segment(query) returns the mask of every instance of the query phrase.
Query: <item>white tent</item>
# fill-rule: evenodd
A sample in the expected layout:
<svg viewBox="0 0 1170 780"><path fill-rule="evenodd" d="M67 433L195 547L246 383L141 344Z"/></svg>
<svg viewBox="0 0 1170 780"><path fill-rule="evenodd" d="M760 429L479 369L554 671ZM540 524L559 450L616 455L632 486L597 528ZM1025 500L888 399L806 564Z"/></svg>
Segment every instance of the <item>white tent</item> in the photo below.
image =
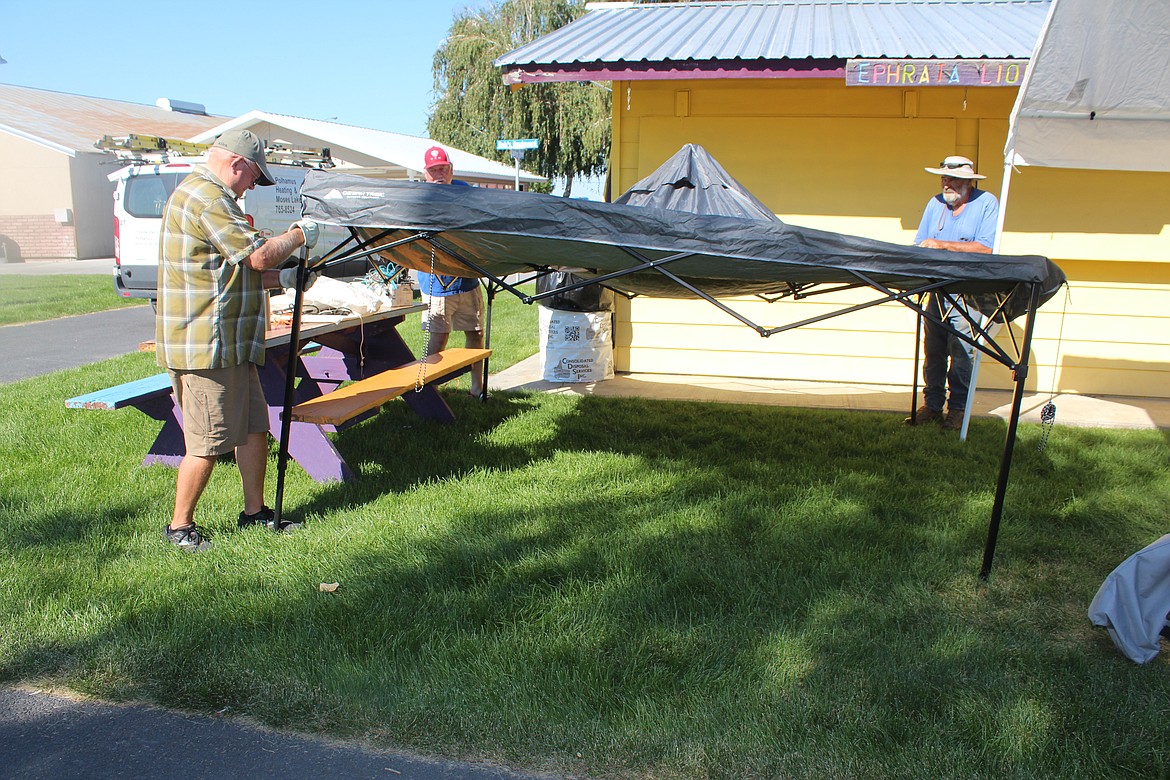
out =
<svg viewBox="0 0 1170 780"><path fill-rule="evenodd" d="M994 252L1000 251L1013 165L1089 169L1170 172L1170 0L1053 0L1010 117ZM994 552L1000 517L995 514L987 541L981 575L986 578ZM976 352L967 407L969 416L981 352ZM963 420L961 435L965 438L970 417Z"/></svg>
<svg viewBox="0 0 1170 780"><path fill-rule="evenodd" d="M1010 116L994 252L1000 252L1013 166L1024 166L1137 171L1170 171L1170 0L1053 0ZM966 437L981 352L977 351L961 438Z"/></svg>
<svg viewBox="0 0 1170 780"><path fill-rule="evenodd" d="M1165 0L1053 0L1046 26L1042 29L1012 112L1005 152L1005 164L1069 168L1141 171L1170 171L1170 3Z"/></svg>

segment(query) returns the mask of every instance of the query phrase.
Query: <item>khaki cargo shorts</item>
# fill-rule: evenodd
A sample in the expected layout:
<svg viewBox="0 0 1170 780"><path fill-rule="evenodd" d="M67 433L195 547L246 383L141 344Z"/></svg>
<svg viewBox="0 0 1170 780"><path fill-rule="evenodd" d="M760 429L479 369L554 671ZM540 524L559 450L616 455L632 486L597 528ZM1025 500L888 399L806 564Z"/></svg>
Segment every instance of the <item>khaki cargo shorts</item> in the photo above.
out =
<svg viewBox="0 0 1170 780"><path fill-rule="evenodd" d="M484 307L482 289L478 287L473 290L448 296L424 296L423 301L430 308L423 312L423 329L430 333L449 333L453 331L483 331Z"/></svg>
<svg viewBox="0 0 1170 780"><path fill-rule="evenodd" d="M269 431L268 408L255 364L247 363L237 366L214 369L185 371L169 369L168 373L183 419L184 439L187 453L196 456L220 456L233 451L235 447L245 444L250 433Z"/></svg>

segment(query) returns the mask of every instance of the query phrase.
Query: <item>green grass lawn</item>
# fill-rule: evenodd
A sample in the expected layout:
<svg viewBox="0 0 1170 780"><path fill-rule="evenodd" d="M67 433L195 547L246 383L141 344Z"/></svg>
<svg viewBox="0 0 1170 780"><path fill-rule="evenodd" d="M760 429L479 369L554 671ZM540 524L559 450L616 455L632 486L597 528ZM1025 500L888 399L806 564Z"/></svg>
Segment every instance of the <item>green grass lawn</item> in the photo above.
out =
<svg viewBox="0 0 1170 780"><path fill-rule="evenodd" d="M54 274L40 276L0 275L0 325L34 322L60 317L91 313L125 306L148 305L147 300L123 298L116 294L110 275L79 275Z"/></svg>
<svg viewBox="0 0 1170 780"><path fill-rule="evenodd" d="M293 537L233 528L240 501L238 473L230 462L217 468L199 510L216 546L198 557L173 550L158 538L173 501L174 471L138 465L159 425L133 410L106 413L65 410L64 398L156 371L150 355L136 354L0 388L0 681L65 686L106 698L253 717L271 725L452 758L472 758L580 777L713 778L1166 777L1170 771L1170 663L1164 655L1142 668L1126 660L1085 616L1096 587L1119 561L1167 531L1170 514L1170 453L1164 432L1057 429L1045 453L1036 452L1039 428L1022 425L995 566L988 584L977 576L1004 431L998 420L975 420L968 444L883 414L500 393L484 406L453 390L446 394L459 419L447 426L424 422L398 402L334 439L360 477L350 484L316 484L292 463L284 506L307 526Z"/></svg>

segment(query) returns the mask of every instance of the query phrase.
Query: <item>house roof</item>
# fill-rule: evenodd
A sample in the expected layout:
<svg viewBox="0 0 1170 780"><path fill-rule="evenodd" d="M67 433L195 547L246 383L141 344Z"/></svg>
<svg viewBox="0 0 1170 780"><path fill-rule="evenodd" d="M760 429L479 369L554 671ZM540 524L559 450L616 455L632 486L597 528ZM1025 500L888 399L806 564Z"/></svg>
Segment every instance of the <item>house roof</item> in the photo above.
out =
<svg viewBox="0 0 1170 780"><path fill-rule="evenodd" d="M186 138L224 121L224 117L181 113L154 106L4 84L0 84L0 130L71 156L81 153L103 153L94 147L95 142L104 135L140 134L177 138Z"/></svg>
<svg viewBox="0 0 1170 780"><path fill-rule="evenodd" d="M236 118L182 113L148 105L0 84L0 130L71 156L81 153L107 154L93 146L103 135L121 136L133 134L206 142L230 128L249 128L268 141L285 141L317 147L329 147L335 159L344 161L351 168L385 172L403 178L422 178L421 164L425 150L436 143L430 139L317 120L253 111ZM514 183L515 168L453 147L446 147L458 177L485 182ZM520 180L525 183L544 182L545 178L521 169Z"/></svg>
<svg viewBox="0 0 1170 780"><path fill-rule="evenodd" d="M720 72L722 77L735 76L737 71L754 72L756 77L778 77L780 72L821 71L820 75L835 75L848 58L991 59L1029 58L1052 0L741 0L732 2L633 3L594 3L580 19L498 58L494 65L504 69L507 82L665 78L664 71Z"/></svg>
<svg viewBox="0 0 1170 780"><path fill-rule="evenodd" d="M187 140L205 142L228 129L248 128L269 142L283 142L329 148L334 159L355 167L389 174L395 178L423 178L422 163L425 151L437 143L430 139L337 123L258 111L254 111L211 127ZM514 167L445 145L458 178L506 183L514 182L516 175ZM545 178L521 169L520 180L525 183L544 182ZM345 170L347 166L342 163L338 170Z"/></svg>

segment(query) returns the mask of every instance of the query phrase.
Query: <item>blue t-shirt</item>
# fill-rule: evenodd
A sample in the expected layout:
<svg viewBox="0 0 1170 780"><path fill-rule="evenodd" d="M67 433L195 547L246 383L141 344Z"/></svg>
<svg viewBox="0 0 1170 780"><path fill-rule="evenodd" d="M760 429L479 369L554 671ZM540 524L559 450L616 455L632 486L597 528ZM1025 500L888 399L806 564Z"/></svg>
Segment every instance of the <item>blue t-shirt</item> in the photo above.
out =
<svg viewBox="0 0 1170 780"><path fill-rule="evenodd" d="M917 246L927 239L947 241L977 242L989 248L994 248L999 206L995 196L985 191L976 189L971 191L970 198L956 217L947 206L941 193L930 199L927 204L914 241Z"/></svg>
<svg viewBox="0 0 1170 780"><path fill-rule="evenodd" d="M429 296L440 297L450 296L470 291L476 289L480 283L478 278L459 277L444 275L435 275L419 271L417 275L418 283L422 294ZM452 180L451 185L471 186L466 182L459 180Z"/></svg>

